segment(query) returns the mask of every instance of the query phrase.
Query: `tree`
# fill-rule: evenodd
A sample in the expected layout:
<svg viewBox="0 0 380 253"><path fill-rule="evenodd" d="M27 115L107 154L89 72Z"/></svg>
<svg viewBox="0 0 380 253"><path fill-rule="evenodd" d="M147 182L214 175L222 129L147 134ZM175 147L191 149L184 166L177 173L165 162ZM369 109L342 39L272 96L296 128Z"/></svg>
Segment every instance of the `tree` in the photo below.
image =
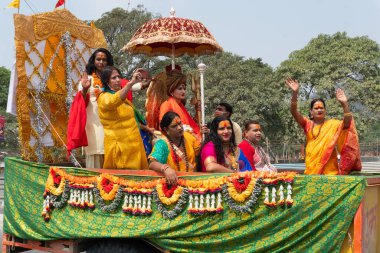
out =
<svg viewBox="0 0 380 253"><path fill-rule="evenodd" d="M14 150L17 154L18 140L18 126L17 119L14 115L6 114L7 99L11 72L7 69L3 67L0 67L0 91L1 89L0 96L0 115L5 116L6 123L5 124L5 129L4 134L5 138L5 142L0 142L0 146L2 150Z"/></svg>
<svg viewBox="0 0 380 253"><path fill-rule="evenodd" d="M306 116L309 109L308 101L313 98L317 97L321 97L326 100L328 113L331 117L342 118L342 110L339 103L335 100L335 91L337 87L342 87L346 92L349 98L350 107L355 116L357 128L360 134L364 134L369 123L376 121L380 112L380 101L378 97L380 93L380 49L378 44L367 37L348 37L346 33L339 33L332 35L320 35L316 38L312 39L303 49L291 53L288 60L284 61L276 71L276 76L277 82L281 84L283 92L289 97L291 92L285 87L284 81L286 77L291 76L299 80L302 87L300 90L300 105L303 112ZM287 122L288 130L294 124ZM291 118L289 111L287 118Z"/></svg>
<svg viewBox="0 0 380 253"><path fill-rule="evenodd" d="M273 78L273 71L271 67L263 62L260 58L256 59L244 59L243 57L229 53L221 53L214 56L205 56L201 58L208 67L205 76L206 115L208 116L208 120L211 120L216 106L220 102L229 102L234 108L234 112L231 118L242 126L245 121L251 119L255 119L260 121L267 135L273 140L281 139L284 131L281 122L282 109L284 105L279 93L277 92L278 86Z"/></svg>
<svg viewBox="0 0 380 253"><path fill-rule="evenodd" d="M137 67L141 67L150 68L153 64L151 63L157 59L155 58L150 58L143 55L133 56L128 53L121 52L120 50L126 45L133 35L141 25L150 20L157 17L145 9L142 5L138 5L137 8L130 11L120 8L116 8L103 14L101 18L95 21L95 25L102 30L107 41L108 47L114 58L114 64L128 76L130 76L133 70Z"/></svg>
<svg viewBox="0 0 380 253"><path fill-rule="evenodd" d="M114 58L114 64L123 72L126 77L130 77L133 70L139 67L145 68L153 75L157 74L165 69L165 67L171 63L170 58L162 59L162 57L148 57L144 55L132 55L120 51L123 46L126 45L138 28L146 22L154 18L158 18L159 16L147 11L141 4L137 8L130 11L120 8L116 8L103 14L101 18L95 21L96 26L103 31L108 45L108 47ZM196 65L194 59L188 56L184 56L176 59L184 71L185 73L191 69L196 69ZM134 103L139 110L143 113L145 106L145 91L141 91L134 95Z"/></svg>
<svg viewBox="0 0 380 253"><path fill-rule="evenodd" d="M0 91L1 89L0 96L0 108L1 108L5 109L7 104L8 89L10 78L10 76L11 72L7 69L4 67L0 67Z"/></svg>

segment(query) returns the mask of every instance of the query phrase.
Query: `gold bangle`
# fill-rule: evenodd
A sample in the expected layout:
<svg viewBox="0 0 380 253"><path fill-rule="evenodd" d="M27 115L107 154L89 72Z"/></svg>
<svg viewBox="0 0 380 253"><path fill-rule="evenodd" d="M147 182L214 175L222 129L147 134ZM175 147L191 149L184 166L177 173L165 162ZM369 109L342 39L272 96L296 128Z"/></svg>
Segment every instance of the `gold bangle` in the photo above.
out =
<svg viewBox="0 0 380 253"><path fill-rule="evenodd" d="M344 117L348 117L352 116L352 113L350 112L346 113L344 113Z"/></svg>

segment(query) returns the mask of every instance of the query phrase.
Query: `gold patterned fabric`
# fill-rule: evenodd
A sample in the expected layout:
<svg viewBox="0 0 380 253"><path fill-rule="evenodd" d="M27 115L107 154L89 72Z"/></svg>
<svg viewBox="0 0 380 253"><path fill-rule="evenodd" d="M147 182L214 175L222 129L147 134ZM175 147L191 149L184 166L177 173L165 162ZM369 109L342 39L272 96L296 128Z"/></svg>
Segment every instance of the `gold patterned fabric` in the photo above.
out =
<svg viewBox="0 0 380 253"><path fill-rule="evenodd" d="M5 158L5 189L4 232L23 238L45 240L78 238L125 237L142 237L152 241L164 248L176 252L339 252L349 226L363 196L366 184L365 178L358 176L339 176L301 175L295 176L292 191L293 205L265 205L267 188L280 187L275 181L265 184L264 172L248 172L237 177L230 174L213 174L181 177L179 185L176 189L168 189L159 177L145 176L114 176L70 168L50 168L45 165L27 162L14 158ZM199 211L190 200L190 194L194 198L203 194L207 195L206 188L217 192L220 185L227 191L223 193L221 204L223 210L204 213L198 212L190 213L191 208ZM249 198L244 196L244 191L258 191L259 177L263 177L261 191L257 196L256 203L249 208L250 212L236 212L236 202ZM151 205L151 212L144 215L135 215L126 202L125 196L134 203L141 204L142 198L153 194ZM82 208L80 199L86 199L86 195L78 194L90 189L96 190L96 196L101 196L100 200L93 199L94 207L88 195L88 204ZM50 219L47 223L41 216L41 212L46 211L47 195L56 206L51 206ZM67 184L72 186L73 195L69 194L66 203L60 205ZM169 208L176 208L181 199L185 202L175 217L170 216ZM247 187L232 200L228 198L243 184ZM123 193L119 205L111 206L117 199L118 191ZM280 174L273 173L270 179L280 179ZM188 198L182 198L184 191L188 194ZM164 195L172 190L171 197Z"/></svg>
<svg viewBox="0 0 380 253"><path fill-rule="evenodd" d="M22 155L24 159L33 161L48 162L62 161L66 157L65 143L61 140L66 140L68 111L86 63L93 50L98 47L106 47L106 42L102 32L98 29L89 27L65 9L29 16L14 14L15 29L16 63L18 82L16 90L16 100Z"/></svg>
<svg viewBox="0 0 380 253"><path fill-rule="evenodd" d="M208 30L202 23L197 21L183 18L170 17L151 20L147 22L140 27L132 37L128 44L124 46L122 50L137 54L142 53L151 56L156 56L160 55L173 56L177 57L186 54L191 56L198 55L210 54L223 51L222 49Z"/></svg>

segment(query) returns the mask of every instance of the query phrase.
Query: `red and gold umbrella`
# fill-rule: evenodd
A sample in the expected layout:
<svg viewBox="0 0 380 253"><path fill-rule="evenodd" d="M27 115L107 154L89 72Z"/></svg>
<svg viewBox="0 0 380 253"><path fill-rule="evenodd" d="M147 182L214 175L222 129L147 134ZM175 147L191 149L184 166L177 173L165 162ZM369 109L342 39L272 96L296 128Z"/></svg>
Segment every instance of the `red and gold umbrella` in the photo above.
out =
<svg viewBox="0 0 380 253"><path fill-rule="evenodd" d="M192 56L199 56L224 51L205 26L200 22L191 19L179 18L174 16L175 12L172 8L170 12L170 17L155 19L147 22L140 27L132 37L130 41L122 49L123 51L127 51L133 54L144 54L150 56L168 56L172 58L172 69L175 65L174 61L175 57L181 56L185 54ZM196 99L201 101L201 113L197 113L201 116L200 122L205 125L204 107L204 91L203 76L205 68L205 65L200 64L200 83L196 82L193 82L192 89L196 94ZM154 99L148 99L147 104L154 104Z"/></svg>
<svg viewBox="0 0 380 253"><path fill-rule="evenodd" d="M171 13L171 17L161 18L155 19L147 22L140 27L132 37L128 44L123 47L122 50L127 51L133 54L144 54L150 56L162 56L177 57L186 54L192 56L196 56L220 52L223 50L208 30L202 23L191 19L179 18L174 16L174 11L172 8Z"/></svg>

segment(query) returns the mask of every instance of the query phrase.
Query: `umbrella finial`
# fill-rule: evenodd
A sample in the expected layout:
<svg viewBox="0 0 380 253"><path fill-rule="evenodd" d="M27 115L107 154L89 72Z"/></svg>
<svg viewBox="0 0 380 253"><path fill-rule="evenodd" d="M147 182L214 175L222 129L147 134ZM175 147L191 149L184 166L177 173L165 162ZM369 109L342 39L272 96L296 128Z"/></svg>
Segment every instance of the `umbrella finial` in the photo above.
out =
<svg viewBox="0 0 380 253"><path fill-rule="evenodd" d="M170 10L170 15L171 17L175 17L175 10L172 6Z"/></svg>
<svg viewBox="0 0 380 253"><path fill-rule="evenodd" d="M206 69L206 65L202 62L199 64L197 65L199 66L197 66L200 73L203 74L204 74Z"/></svg>

